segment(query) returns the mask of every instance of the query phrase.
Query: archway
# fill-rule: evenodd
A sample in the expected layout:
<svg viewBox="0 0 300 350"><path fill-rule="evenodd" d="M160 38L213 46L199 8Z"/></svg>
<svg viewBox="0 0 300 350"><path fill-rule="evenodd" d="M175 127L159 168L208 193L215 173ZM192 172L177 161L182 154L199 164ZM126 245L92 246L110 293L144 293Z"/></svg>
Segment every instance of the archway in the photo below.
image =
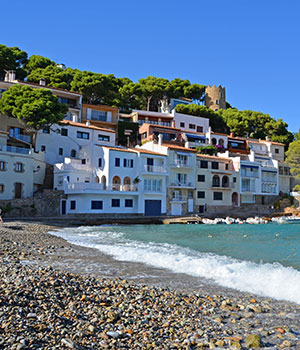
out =
<svg viewBox="0 0 300 350"><path fill-rule="evenodd" d="M126 191L130 191L131 187L131 178L127 176L127 177L124 178L123 183L123 190Z"/></svg>
<svg viewBox="0 0 300 350"><path fill-rule="evenodd" d="M212 181L212 186L215 187L220 187L220 179L218 175L214 175Z"/></svg>
<svg viewBox="0 0 300 350"><path fill-rule="evenodd" d="M215 144L216 146L217 142L216 138L212 138L212 139L211 141L214 146Z"/></svg>
<svg viewBox="0 0 300 350"><path fill-rule="evenodd" d="M96 176L94 181L96 182L94 183L99 183L100 181L99 177L97 176Z"/></svg>
<svg viewBox="0 0 300 350"><path fill-rule="evenodd" d="M121 180L119 176L114 176L112 182L113 182L112 186L112 190L115 190L120 191L121 184Z"/></svg>
<svg viewBox="0 0 300 350"><path fill-rule="evenodd" d="M224 177L223 175L222 182L222 187L229 187L229 177L225 175Z"/></svg>
<svg viewBox="0 0 300 350"><path fill-rule="evenodd" d="M101 183L104 190L106 189L106 177L103 175L101 178Z"/></svg>
<svg viewBox="0 0 300 350"><path fill-rule="evenodd" d="M238 193L236 192L235 191L232 195L232 205L234 206L238 206Z"/></svg>
<svg viewBox="0 0 300 350"><path fill-rule="evenodd" d="M219 139L219 145L223 147L224 147L224 141L221 137L221 139Z"/></svg>

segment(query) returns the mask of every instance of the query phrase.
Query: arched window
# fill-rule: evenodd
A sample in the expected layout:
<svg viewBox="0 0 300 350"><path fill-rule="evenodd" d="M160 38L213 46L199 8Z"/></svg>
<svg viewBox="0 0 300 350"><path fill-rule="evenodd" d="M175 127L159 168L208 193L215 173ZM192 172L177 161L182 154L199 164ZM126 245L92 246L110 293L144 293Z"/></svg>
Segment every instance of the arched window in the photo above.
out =
<svg viewBox="0 0 300 350"><path fill-rule="evenodd" d="M76 150L74 149L72 149L70 153L70 156L73 158L77 157L76 156Z"/></svg>
<svg viewBox="0 0 300 350"><path fill-rule="evenodd" d="M238 193L236 192L235 191L232 195L232 205L234 206L238 206Z"/></svg>
<svg viewBox="0 0 300 350"><path fill-rule="evenodd" d="M113 181L112 189L115 190L120 191L121 184L121 180L119 176L114 176Z"/></svg>
<svg viewBox="0 0 300 350"><path fill-rule="evenodd" d="M223 175L222 182L222 187L229 187L229 177L225 175L224 177Z"/></svg>
<svg viewBox="0 0 300 350"><path fill-rule="evenodd" d="M212 184L212 186L215 187L220 187L220 179L218 175L214 175L212 181L213 179Z"/></svg>
<svg viewBox="0 0 300 350"><path fill-rule="evenodd" d="M215 144L216 146L217 142L216 138L212 138L212 139L211 141L214 146Z"/></svg>
<svg viewBox="0 0 300 350"><path fill-rule="evenodd" d="M106 177L104 175L101 177L101 181L102 187L105 191L106 187Z"/></svg>
<svg viewBox="0 0 300 350"><path fill-rule="evenodd" d="M219 145L224 147L224 141L221 137L221 139L219 139Z"/></svg>

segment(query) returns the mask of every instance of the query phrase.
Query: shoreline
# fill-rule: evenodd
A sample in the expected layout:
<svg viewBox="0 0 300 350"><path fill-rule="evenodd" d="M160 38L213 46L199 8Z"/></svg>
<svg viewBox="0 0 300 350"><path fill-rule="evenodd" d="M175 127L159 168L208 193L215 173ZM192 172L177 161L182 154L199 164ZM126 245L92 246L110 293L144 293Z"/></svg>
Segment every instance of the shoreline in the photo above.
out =
<svg viewBox="0 0 300 350"><path fill-rule="evenodd" d="M28 278L40 273L49 278L53 275L62 282L69 274L80 281L81 291L80 301L87 293L84 281L95 281L95 289L91 288L90 294L106 288L117 306L113 307L119 310L119 297L128 306L120 311L122 317L110 322L91 322L93 318L88 319L92 326L100 330L96 336L94 331L84 337L101 339L101 346L85 344L70 335L65 342L61 343L57 348L70 348L72 344L84 349L121 348L143 348L147 349L180 348L186 346L205 349L213 343L215 347L229 348L235 343L246 348L247 335L258 336L265 348L300 348L300 328L299 324L300 306L294 303L251 295L204 282L198 278L174 273L142 264L117 261L93 248L87 248L70 244L62 238L46 233L50 230L55 230L59 226L13 221L3 223L0 228L2 250L1 255L1 274L5 275L8 282L3 284L7 287L16 282L10 279L10 275L22 274ZM148 297L150 301L138 306L141 313L131 315L128 309L130 305L136 305L136 292L140 295L158 293L158 298ZM148 344L143 335L149 329L149 307L155 313L151 319L155 324L153 332L157 339L164 340L166 344L161 343L154 345L155 341L147 336ZM126 322L133 319L140 325L136 331L130 327L128 332L117 322L120 318L129 327ZM169 332L172 322L177 322L176 317L181 319L183 331L180 336L175 332ZM67 305L78 301L76 295L64 306L65 313ZM96 303L88 303L91 308L100 306ZM2 325L7 315L0 314ZM197 322L198 328L192 325L196 316ZM165 300L172 300L171 304L164 305ZM163 320L158 316L163 309ZM0 350L3 337L0 332ZM124 292L121 296L118 292L118 288ZM159 300L158 311L154 311ZM2 345L3 349L14 349ZM162 330L162 335L158 332L157 327ZM107 334L115 331L115 336ZM177 304L177 297L182 303ZM66 345L69 339L71 344ZM43 347L47 349L56 347ZM46 293L51 293L48 288ZM185 297L189 302L184 301Z"/></svg>

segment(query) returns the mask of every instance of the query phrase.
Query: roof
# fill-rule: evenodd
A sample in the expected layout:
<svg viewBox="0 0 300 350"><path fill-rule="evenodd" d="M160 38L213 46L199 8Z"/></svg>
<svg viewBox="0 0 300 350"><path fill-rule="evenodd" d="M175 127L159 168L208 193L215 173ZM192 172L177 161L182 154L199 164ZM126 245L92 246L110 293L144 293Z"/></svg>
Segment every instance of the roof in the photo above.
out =
<svg viewBox="0 0 300 350"><path fill-rule="evenodd" d="M167 113L158 112L150 111L136 110L131 111L134 112L138 113L138 115L144 115L150 117L154 117L170 118L174 118L173 114Z"/></svg>
<svg viewBox="0 0 300 350"><path fill-rule="evenodd" d="M149 150L138 148L133 148L135 149L131 149L133 150L140 153L150 154L155 155L162 156L166 156L166 155L156 152Z"/></svg>
<svg viewBox="0 0 300 350"><path fill-rule="evenodd" d="M213 156L202 154L197 154L197 157L202 157L212 159L225 160L223 161L231 162L232 160L228 158L223 157Z"/></svg>
<svg viewBox="0 0 300 350"><path fill-rule="evenodd" d="M212 132L211 134L215 135L219 135L223 136L230 137L228 134L222 133Z"/></svg>
<svg viewBox="0 0 300 350"><path fill-rule="evenodd" d="M98 105L86 104L82 104L83 107L94 109L101 109L108 110L117 111L120 109L117 107L115 107L107 105L100 105L102 104Z"/></svg>
<svg viewBox="0 0 300 350"><path fill-rule="evenodd" d="M147 123L145 123L141 125L140 128L144 125L147 124L145 125L149 125L153 127L165 129L170 129L175 131L179 131L182 132L182 129L171 127L167 126L163 126L155 124Z"/></svg>
<svg viewBox="0 0 300 350"><path fill-rule="evenodd" d="M185 146L180 146L164 143L161 145L164 146L168 148L169 149L176 150L180 150L188 152L195 153L196 151L196 150L189 148L183 147Z"/></svg>
<svg viewBox="0 0 300 350"><path fill-rule="evenodd" d="M263 140L261 140L261 142L266 143L270 143L276 145L285 146L285 144L271 141Z"/></svg>
<svg viewBox="0 0 300 350"><path fill-rule="evenodd" d="M87 125L83 123L76 122L65 120L63 120L58 123L62 124L60 123L64 124L77 127L92 129L102 131L113 133L115 133L115 131L110 129L102 128L92 125Z"/></svg>
<svg viewBox="0 0 300 350"><path fill-rule="evenodd" d="M125 152L132 153L137 153L131 149L125 148L124 149L121 145L120 147L107 145L98 145L96 146L108 148L110 150Z"/></svg>
<svg viewBox="0 0 300 350"><path fill-rule="evenodd" d="M184 134L191 134L203 136L206 136L206 133L197 132L189 131L184 130L180 129Z"/></svg>
<svg viewBox="0 0 300 350"><path fill-rule="evenodd" d="M31 85L36 86L41 88L50 89L58 90L74 94L81 96L82 94L78 92L72 91L66 89L54 87L46 85L46 86L41 85L38 83L31 82L27 82L19 80L16 80L16 82L6 82L12 84L18 83L17 84Z"/></svg>

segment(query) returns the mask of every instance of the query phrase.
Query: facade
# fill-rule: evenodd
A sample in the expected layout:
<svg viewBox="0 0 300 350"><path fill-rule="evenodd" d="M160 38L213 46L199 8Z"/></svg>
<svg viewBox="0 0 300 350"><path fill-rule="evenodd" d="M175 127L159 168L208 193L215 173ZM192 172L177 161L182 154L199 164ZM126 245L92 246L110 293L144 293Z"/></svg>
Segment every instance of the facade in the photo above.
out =
<svg viewBox="0 0 300 350"><path fill-rule="evenodd" d="M34 152L31 146L26 143L14 139L14 143L12 144L8 132L2 131L0 129L0 200L7 200L32 197L34 192L44 183L45 171L46 165L44 161L44 154Z"/></svg>
<svg viewBox="0 0 300 350"><path fill-rule="evenodd" d="M209 119L200 117L194 116L178 113L174 110L173 109L172 113L174 117L174 127L177 128L181 129L182 131L196 133L194 132L200 133L204 133L208 132L209 128Z"/></svg>
<svg viewBox="0 0 300 350"><path fill-rule="evenodd" d="M157 141L158 139L158 135L162 135L162 138L164 142L172 142L180 144L178 145L183 145L183 138L182 133L180 129L172 128L173 127L162 126L154 124L145 123L140 126L139 131L140 136L141 134L141 142L142 144L149 141Z"/></svg>
<svg viewBox="0 0 300 350"><path fill-rule="evenodd" d="M97 144L83 148L79 155L80 159L75 160L66 158L63 163L55 164L54 181L55 188L63 190L67 195L67 199L62 201L61 214L93 213L98 214L138 214L150 216L159 216L166 213L166 182L167 172L165 162L165 156L160 154L143 150L129 149L121 147L103 146Z"/></svg>
<svg viewBox="0 0 300 350"><path fill-rule="evenodd" d="M93 125L103 128L110 129L117 131L117 126L119 119L119 109L115 107L103 105L96 105L82 104L82 122L86 123L88 121Z"/></svg>
<svg viewBox="0 0 300 350"><path fill-rule="evenodd" d="M60 124L56 124L50 127L39 131L37 136L36 145L36 149L45 153L45 161L50 164L54 165L56 163L63 162L65 157L68 157L76 159L79 152L82 148L92 143L99 143L109 145L115 145L116 139L116 134L114 130L97 127L88 123L86 124L63 120Z"/></svg>
<svg viewBox="0 0 300 350"><path fill-rule="evenodd" d="M200 214L217 212L217 211L240 206L240 192L239 173L234 170L232 160L228 158L219 157L197 154L196 183L196 198L195 202L196 206L196 212Z"/></svg>

